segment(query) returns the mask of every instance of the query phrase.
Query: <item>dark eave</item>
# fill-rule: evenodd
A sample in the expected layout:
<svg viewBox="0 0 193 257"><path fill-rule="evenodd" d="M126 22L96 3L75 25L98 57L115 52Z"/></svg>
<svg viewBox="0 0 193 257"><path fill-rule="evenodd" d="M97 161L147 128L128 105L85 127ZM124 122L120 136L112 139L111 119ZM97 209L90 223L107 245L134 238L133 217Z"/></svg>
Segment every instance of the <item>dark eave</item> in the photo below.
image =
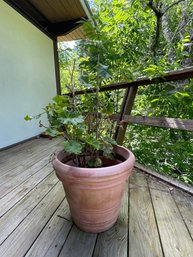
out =
<svg viewBox="0 0 193 257"><path fill-rule="evenodd" d="M65 35L77 28L80 27L81 23L79 21L88 19L87 18L87 16L85 12L84 11L84 16L81 16L77 18L77 13L75 19L71 18L70 20L65 20L64 16L64 21L56 22L54 22L50 20L31 3L33 2L26 0L4 0L4 1L16 10L22 15L26 18L42 31L50 37L55 39L59 36ZM69 11L73 12L73 4L71 8ZM65 5L65 0L63 1ZM80 4L78 0L76 1Z"/></svg>
<svg viewBox="0 0 193 257"><path fill-rule="evenodd" d="M59 36L64 35L70 32L76 28L77 28L82 25L81 24L80 21L83 19L74 19L76 20L72 20L64 22L54 23L50 23L47 28L48 32L52 34L54 36ZM84 20L86 19L85 17Z"/></svg>

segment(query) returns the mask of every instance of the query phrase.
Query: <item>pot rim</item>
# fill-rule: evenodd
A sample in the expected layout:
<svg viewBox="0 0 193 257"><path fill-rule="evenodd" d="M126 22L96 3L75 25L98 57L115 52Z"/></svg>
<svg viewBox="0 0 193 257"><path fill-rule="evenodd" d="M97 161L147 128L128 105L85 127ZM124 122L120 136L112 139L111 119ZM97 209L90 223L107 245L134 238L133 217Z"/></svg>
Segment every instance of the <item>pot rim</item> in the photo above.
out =
<svg viewBox="0 0 193 257"><path fill-rule="evenodd" d="M118 145L115 146L115 152L119 155L126 159L120 163L111 166L94 168L88 168L72 166L64 163L61 160L62 155L64 158L65 153L64 151L60 151L56 154L54 159L52 163L55 170L62 170L62 171L70 176L76 176L80 177L91 176L95 177L105 176L109 174L114 175L112 174L117 174L122 173L122 170L128 170L132 168L135 161L135 158L132 152L126 148L122 146Z"/></svg>

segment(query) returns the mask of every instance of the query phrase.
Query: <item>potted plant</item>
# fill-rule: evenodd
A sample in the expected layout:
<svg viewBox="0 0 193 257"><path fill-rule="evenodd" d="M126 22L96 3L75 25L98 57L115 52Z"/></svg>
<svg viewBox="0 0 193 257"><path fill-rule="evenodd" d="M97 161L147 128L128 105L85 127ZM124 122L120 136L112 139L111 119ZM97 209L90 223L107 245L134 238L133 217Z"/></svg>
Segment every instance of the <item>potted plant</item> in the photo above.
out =
<svg viewBox="0 0 193 257"><path fill-rule="evenodd" d="M66 97L59 95L53 98L53 102L48 104L44 109L50 124L45 133L53 137L63 134L64 142L64 150L56 154L53 162L53 166L56 172L57 177L62 181L72 217L76 225L82 230L95 233L105 231L115 223L119 213L125 182L131 173L135 159L133 154L125 148L116 144L116 142L107 135L109 124L109 120L105 114L100 112L85 112L83 106L77 104L75 109ZM93 100L93 107L97 106L95 95L95 97L90 97L90 104ZM29 120L33 118L40 118L43 113L34 117L26 116L25 119ZM41 121L39 126L44 126ZM102 108L99 105L97 111Z"/></svg>
<svg viewBox="0 0 193 257"><path fill-rule="evenodd" d="M75 86L73 80L73 76L75 68L75 61L74 61L69 85L68 86L71 90L71 97L58 95L53 98L53 102L48 104L44 109L43 113L34 117L26 115L25 119L30 120L33 118L40 119L41 115L46 114L50 125L47 127L40 121L40 126L45 126L46 134L52 137L62 135L64 140L64 149L54 156L53 164L57 177L62 181L72 217L76 225L84 231L96 233L104 231L110 228L116 221L119 213L125 182L131 173L135 160L134 154L122 146L118 146L112 138L113 125L109 117L113 110L113 104L110 93L100 93L99 90L105 77L108 77L107 65L101 64L99 47L95 41L92 47L92 53L96 53L96 58L90 57L92 60L91 69L86 75L85 68L85 63L88 64L88 60L82 62L83 71L82 73L81 82L89 86L92 82L93 94L84 94L80 96L75 96ZM88 80L89 74L91 78Z"/></svg>

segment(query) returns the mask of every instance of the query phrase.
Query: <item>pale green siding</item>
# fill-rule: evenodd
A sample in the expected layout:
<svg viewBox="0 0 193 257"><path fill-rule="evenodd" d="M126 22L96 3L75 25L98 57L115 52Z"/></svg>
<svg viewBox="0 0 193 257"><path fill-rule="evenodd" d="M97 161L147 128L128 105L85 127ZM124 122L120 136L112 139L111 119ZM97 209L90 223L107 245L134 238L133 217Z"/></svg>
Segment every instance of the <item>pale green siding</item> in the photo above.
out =
<svg viewBox="0 0 193 257"><path fill-rule="evenodd" d="M56 86L54 62L53 41L44 34L4 2L0 0L0 148L10 145L34 136L40 133L42 129L38 128L37 122L26 122L23 117L27 114L38 114L43 106L56 94Z"/></svg>

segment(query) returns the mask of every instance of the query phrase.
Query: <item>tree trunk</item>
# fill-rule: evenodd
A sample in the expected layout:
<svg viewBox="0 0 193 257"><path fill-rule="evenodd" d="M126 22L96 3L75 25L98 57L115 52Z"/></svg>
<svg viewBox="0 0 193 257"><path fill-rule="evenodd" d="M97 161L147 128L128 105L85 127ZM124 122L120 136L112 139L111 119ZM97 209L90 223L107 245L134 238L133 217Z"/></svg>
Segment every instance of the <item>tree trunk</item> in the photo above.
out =
<svg viewBox="0 0 193 257"><path fill-rule="evenodd" d="M163 34L168 46L168 58L170 62L171 62L174 56L174 53L172 45L172 40L173 36L170 30L169 25L169 20L168 15L166 12L162 17L162 22Z"/></svg>

